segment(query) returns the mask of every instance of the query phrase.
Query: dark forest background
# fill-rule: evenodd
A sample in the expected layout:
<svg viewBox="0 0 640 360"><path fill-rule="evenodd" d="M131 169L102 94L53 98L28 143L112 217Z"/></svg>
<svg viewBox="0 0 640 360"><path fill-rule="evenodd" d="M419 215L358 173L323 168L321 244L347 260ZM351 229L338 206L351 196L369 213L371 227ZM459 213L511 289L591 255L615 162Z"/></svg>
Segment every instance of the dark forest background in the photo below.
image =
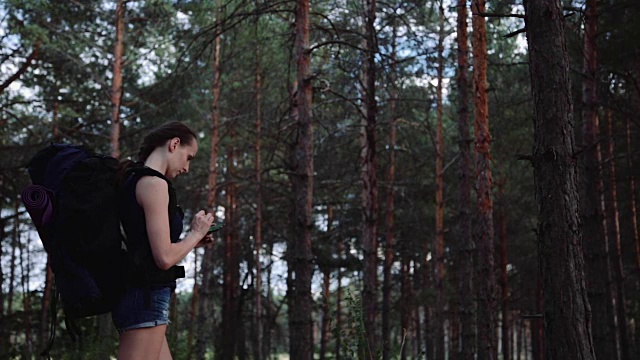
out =
<svg viewBox="0 0 640 360"><path fill-rule="evenodd" d="M166 121L182 120L198 132L200 149L189 174L174 181L187 220L200 209L213 211L228 224L212 248L200 249L183 261L190 271L173 296L167 337L175 359L474 359L636 359L640 350L640 245L637 217L640 144L640 3L629 0L541 1L411 1L337 0L85 1L1 0L0 15L0 359L36 358L50 336L52 283L46 255L19 195L29 181L25 166L35 152L53 142L78 143L122 159L135 157L144 132ZM573 210L560 200L556 207L580 216L559 226L572 230L576 237L545 237L554 222L563 221L545 201L545 191L558 187L536 166L544 161L557 162L559 151L542 143L556 133L541 120L545 113L559 114L549 93L565 105L563 134L576 139L567 161L550 171L576 170L577 177L562 180L577 185L579 196L569 191L560 197L580 205ZM82 319L83 342L73 342L67 334L60 310L52 358L114 359L118 340L108 315ZM591 358L555 345L547 334L564 334L554 321L566 321L573 328L591 329L582 335ZM576 262L574 288L556 284L568 270L552 265ZM572 87L557 87L546 72L562 68ZM586 317L574 316L574 300L587 298ZM548 240L578 251L574 257L548 247ZM539 24L553 24L561 31L553 32Z"/></svg>

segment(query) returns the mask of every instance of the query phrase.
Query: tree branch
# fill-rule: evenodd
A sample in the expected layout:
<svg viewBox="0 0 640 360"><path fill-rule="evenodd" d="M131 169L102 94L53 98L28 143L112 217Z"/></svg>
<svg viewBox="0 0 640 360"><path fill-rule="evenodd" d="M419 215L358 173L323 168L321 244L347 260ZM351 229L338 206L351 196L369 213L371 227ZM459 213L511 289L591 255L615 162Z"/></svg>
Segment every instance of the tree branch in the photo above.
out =
<svg viewBox="0 0 640 360"><path fill-rule="evenodd" d="M490 13L486 13L472 12L472 15L480 16L485 17L506 18L516 18L525 19L525 15L523 14L506 14Z"/></svg>
<svg viewBox="0 0 640 360"><path fill-rule="evenodd" d="M526 32L526 28L527 27L523 28L508 34L503 36L505 38L510 38L515 36L521 33L522 33Z"/></svg>
<svg viewBox="0 0 640 360"><path fill-rule="evenodd" d="M33 61L38 55L40 44L41 43L37 42L34 47L33 51L27 58L25 62L16 73L9 77L0 87L0 94L15 81L20 78L21 75L27 71Z"/></svg>

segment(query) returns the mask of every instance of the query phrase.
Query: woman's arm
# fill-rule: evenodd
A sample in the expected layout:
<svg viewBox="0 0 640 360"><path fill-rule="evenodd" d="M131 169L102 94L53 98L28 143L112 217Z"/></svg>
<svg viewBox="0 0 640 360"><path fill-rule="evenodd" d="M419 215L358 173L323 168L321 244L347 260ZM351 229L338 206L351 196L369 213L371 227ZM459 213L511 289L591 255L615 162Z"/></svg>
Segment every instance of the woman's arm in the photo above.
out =
<svg viewBox="0 0 640 360"><path fill-rule="evenodd" d="M136 197L138 202L144 210L146 226L152 253L156 265L163 270L167 270L179 262L204 238L214 217L201 211L196 214L189 233L181 242L171 243L168 209L169 199L167 182L161 178L150 176L145 176L139 180L136 189Z"/></svg>

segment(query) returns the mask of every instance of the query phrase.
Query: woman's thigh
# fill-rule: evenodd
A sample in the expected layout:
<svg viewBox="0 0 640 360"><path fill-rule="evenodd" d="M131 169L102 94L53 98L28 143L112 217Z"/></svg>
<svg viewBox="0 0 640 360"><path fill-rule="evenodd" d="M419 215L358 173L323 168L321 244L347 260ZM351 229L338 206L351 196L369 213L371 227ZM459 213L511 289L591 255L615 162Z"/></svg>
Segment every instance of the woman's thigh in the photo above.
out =
<svg viewBox="0 0 640 360"><path fill-rule="evenodd" d="M120 335L120 344L118 354L118 360L141 359L159 359L163 346L166 341L165 334L167 325L160 325L152 327L136 329L126 331Z"/></svg>
<svg viewBox="0 0 640 360"><path fill-rule="evenodd" d="M166 337L165 335L165 337L162 346L160 355L159 359L162 360L172 360L172 356L170 351Z"/></svg>

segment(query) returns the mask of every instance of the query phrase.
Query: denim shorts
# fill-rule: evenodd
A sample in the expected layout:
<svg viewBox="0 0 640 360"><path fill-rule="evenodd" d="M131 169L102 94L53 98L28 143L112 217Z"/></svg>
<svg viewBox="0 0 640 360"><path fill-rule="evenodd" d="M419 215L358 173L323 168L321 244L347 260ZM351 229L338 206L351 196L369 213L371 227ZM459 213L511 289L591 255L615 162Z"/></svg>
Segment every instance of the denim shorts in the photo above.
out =
<svg viewBox="0 0 640 360"><path fill-rule="evenodd" d="M169 324L168 318L170 299L172 291L172 287L166 286L162 287L140 288L134 287L127 290L120 301L112 311L112 319L115 326L120 334L128 330L151 327Z"/></svg>

